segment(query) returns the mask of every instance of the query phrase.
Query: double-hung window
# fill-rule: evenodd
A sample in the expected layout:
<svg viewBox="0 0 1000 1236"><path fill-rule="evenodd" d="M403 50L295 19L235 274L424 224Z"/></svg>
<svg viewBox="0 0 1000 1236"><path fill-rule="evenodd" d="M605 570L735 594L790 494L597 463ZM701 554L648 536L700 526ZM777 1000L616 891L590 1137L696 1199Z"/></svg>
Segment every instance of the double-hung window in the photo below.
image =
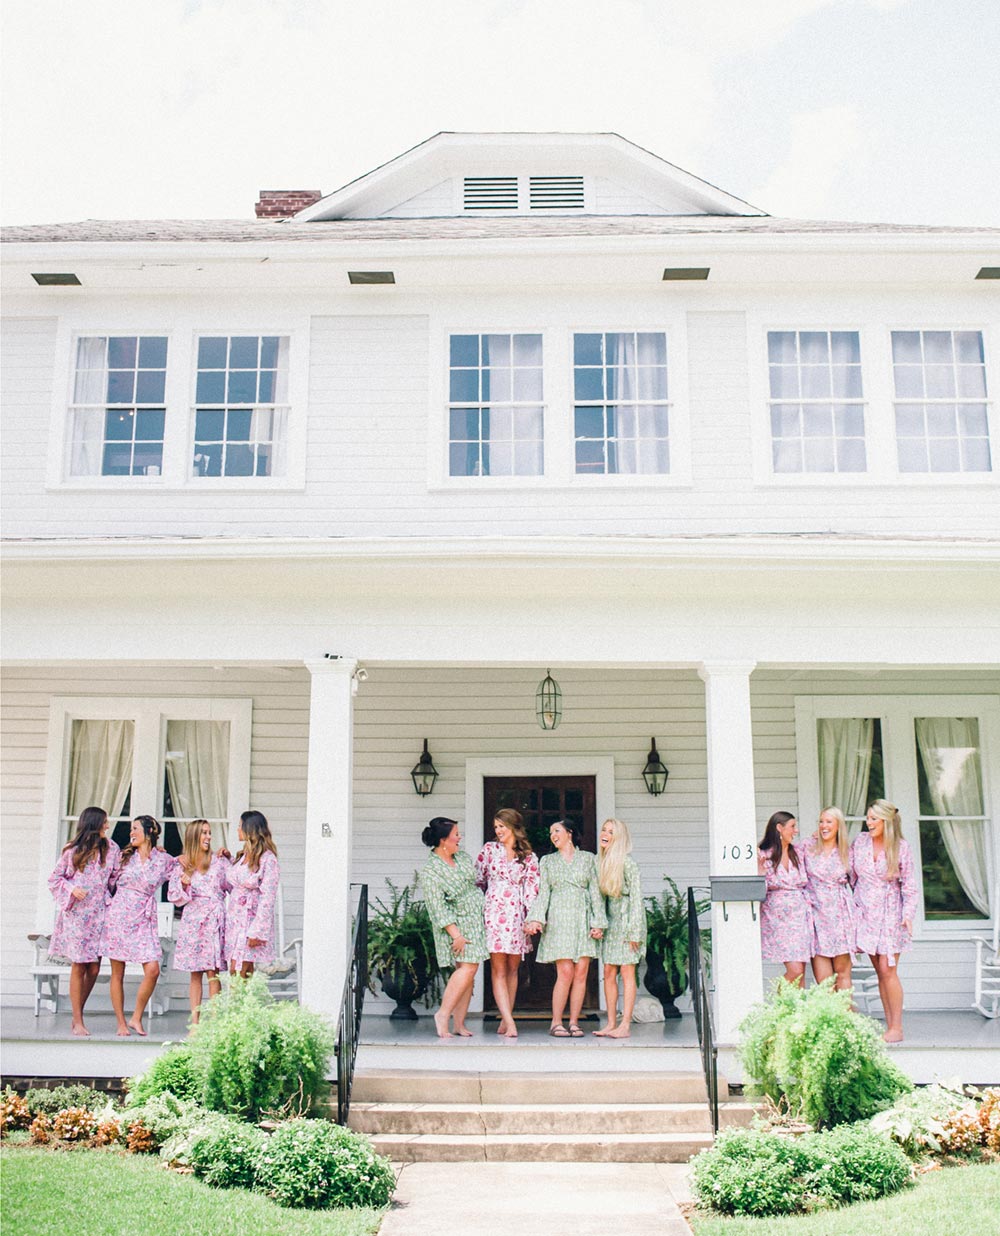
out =
<svg viewBox="0 0 1000 1236"><path fill-rule="evenodd" d="M575 472L582 475L639 474L665 474L670 472L669 403L666 336L663 332L619 331L574 334L573 360Z"/></svg>
<svg viewBox="0 0 1000 1236"><path fill-rule="evenodd" d="M112 335L79 337L76 342L66 475L72 478L158 476L162 475L166 408L165 395L168 341L165 336Z"/></svg>
<svg viewBox="0 0 1000 1236"><path fill-rule="evenodd" d="M767 342L772 466L774 473L857 473L866 471L865 422L859 333L855 331L816 330L768 331Z"/></svg>
<svg viewBox="0 0 1000 1236"><path fill-rule="evenodd" d="M455 334L450 337L449 374L449 475L453 477L540 476L544 469L543 339L541 333L497 333L489 334Z"/></svg>
<svg viewBox="0 0 1000 1236"><path fill-rule="evenodd" d="M277 336L205 336L198 339L192 470L195 477L267 477L284 475L288 409L288 338Z"/></svg>
<svg viewBox="0 0 1000 1236"><path fill-rule="evenodd" d="M900 330L892 332L895 427L898 468L901 473L980 473L992 471L988 424L986 376L982 332L971 330Z"/></svg>

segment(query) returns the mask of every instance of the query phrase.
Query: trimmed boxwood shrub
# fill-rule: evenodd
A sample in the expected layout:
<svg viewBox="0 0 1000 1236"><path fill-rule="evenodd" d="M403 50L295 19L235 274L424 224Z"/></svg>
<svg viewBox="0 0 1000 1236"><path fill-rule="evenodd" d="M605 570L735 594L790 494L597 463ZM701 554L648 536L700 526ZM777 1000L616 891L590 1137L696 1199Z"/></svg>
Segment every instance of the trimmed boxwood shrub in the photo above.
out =
<svg viewBox="0 0 1000 1236"><path fill-rule="evenodd" d="M295 1119L280 1125L268 1139L257 1161L258 1189L281 1206L312 1208L350 1207L383 1207L389 1204L394 1185L393 1171L388 1160L376 1154L368 1138L323 1120Z"/></svg>
<svg viewBox="0 0 1000 1236"><path fill-rule="evenodd" d="M33 1088L26 1091L25 1100L32 1115L44 1114L51 1115L70 1108L85 1108L92 1111L105 1108L111 1100L111 1096L82 1084L72 1084L49 1088Z"/></svg>
<svg viewBox="0 0 1000 1236"><path fill-rule="evenodd" d="M692 1187L700 1203L724 1214L760 1216L800 1213L884 1197L902 1189L912 1177L906 1156L896 1145L864 1128L844 1128L796 1137L755 1129L733 1129L720 1134L713 1147L693 1159Z"/></svg>
<svg viewBox="0 0 1000 1236"><path fill-rule="evenodd" d="M187 1140L186 1159L197 1175L214 1188L253 1188L257 1181L257 1165L268 1141L267 1135L258 1127L216 1114L218 1123L194 1131Z"/></svg>

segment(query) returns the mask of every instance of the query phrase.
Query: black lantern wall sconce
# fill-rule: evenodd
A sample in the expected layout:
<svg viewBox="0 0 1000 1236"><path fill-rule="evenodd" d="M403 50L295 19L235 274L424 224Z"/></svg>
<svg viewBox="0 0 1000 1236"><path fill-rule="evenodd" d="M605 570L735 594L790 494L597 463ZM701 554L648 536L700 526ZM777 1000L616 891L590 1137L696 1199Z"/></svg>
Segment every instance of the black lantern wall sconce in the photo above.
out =
<svg viewBox="0 0 1000 1236"><path fill-rule="evenodd" d="M536 716L538 723L543 730L554 730L560 723L562 716L562 694L559 685L551 676L551 672L547 670L546 676L540 683L535 693Z"/></svg>
<svg viewBox="0 0 1000 1236"><path fill-rule="evenodd" d="M661 760L656 747L656 740L654 736L651 740L651 746L642 775L650 795L657 796L664 791L669 772Z"/></svg>
<svg viewBox="0 0 1000 1236"><path fill-rule="evenodd" d="M411 775L416 793L422 797L429 796L439 775L433 763L426 738L424 739L422 752L418 761L411 771Z"/></svg>

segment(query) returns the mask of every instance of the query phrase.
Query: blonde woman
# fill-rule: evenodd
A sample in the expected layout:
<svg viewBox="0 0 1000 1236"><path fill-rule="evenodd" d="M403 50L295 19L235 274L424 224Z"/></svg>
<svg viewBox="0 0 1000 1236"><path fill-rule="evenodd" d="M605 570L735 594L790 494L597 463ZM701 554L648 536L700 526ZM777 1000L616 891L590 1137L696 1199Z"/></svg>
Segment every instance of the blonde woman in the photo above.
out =
<svg viewBox="0 0 1000 1236"><path fill-rule="evenodd" d="M917 888L912 857L908 844L902 837L901 819L897 807L884 800L877 800L867 809L867 829L852 842L851 855L854 872L857 948L867 953L876 972L886 1021L885 1042L902 1042L903 989L898 976L899 955L910 946L917 904Z"/></svg>
<svg viewBox="0 0 1000 1236"><path fill-rule="evenodd" d="M851 986L851 955L856 949L854 897L850 881L853 875L845 814L837 807L828 807L821 812L816 833L801 846L807 878L806 890L812 909L815 951L810 964L817 983L836 975L835 985L838 990L849 990Z"/></svg>
<svg viewBox="0 0 1000 1236"><path fill-rule="evenodd" d="M183 849L168 885L168 897L173 904L184 907L178 931L173 961L174 969L190 973L189 998L193 1024L198 1024L203 994L203 979L207 976L209 998L218 995L221 990L219 971L225 968L224 934L226 915L226 894L230 861L221 850L213 855L211 847L211 824L199 818L185 827Z"/></svg>
<svg viewBox="0 0 1000 1236"><path fill-rule="evenodd" d="M636 966L643 955L646 936L646 921L638 867L631 855L632 844L629 829L624 822L610 817L602 826L599 838L598 881L606 905L608 926L600 943L608 1021L606 1026L593 1032L595 1036L622 1039L630 1036L630 1026L636 998ZM617 1014L619 972L622 980L622 1018L618 1021Z"/></svg>

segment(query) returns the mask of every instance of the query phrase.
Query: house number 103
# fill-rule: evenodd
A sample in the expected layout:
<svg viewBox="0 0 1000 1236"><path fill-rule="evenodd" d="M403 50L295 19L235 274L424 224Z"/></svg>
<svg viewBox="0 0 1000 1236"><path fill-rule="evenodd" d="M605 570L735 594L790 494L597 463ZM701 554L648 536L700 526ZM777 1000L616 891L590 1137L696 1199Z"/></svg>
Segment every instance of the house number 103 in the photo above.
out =
<svg viewBox="0 0 1000 1236"><path fill-rule="evenodd" d="M745 845L724 846L722 850L722 860L728 859L732 861L748 860L753 858L756 852L754 844L749 844Z"/></svg>

